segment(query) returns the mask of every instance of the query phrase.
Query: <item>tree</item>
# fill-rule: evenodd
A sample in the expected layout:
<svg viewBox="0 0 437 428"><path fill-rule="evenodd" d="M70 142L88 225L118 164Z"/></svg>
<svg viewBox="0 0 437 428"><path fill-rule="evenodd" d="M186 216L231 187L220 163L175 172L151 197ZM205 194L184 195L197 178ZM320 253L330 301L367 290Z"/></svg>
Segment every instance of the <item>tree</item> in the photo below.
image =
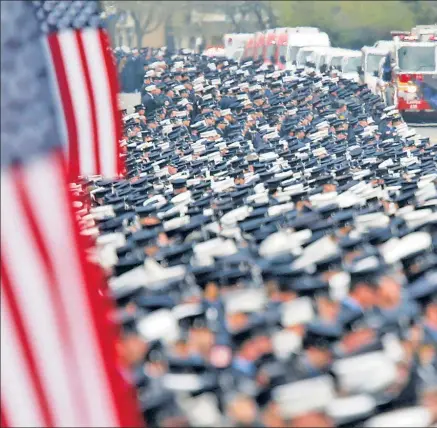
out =
<svg viewBox="0 0 437 428"><path fill-rule="evenodd" d="M437 2L433 1L403 0L414 14L416 19L416 24L435 24L437 20Z"/></svg>
<svg viewBox="0 0 437 428"><path fill-rule="evenodd" d="M259 26L260 30L265 30L270 28L274 28L277 26L277 22L276 17L272 8L270 1L251 1L250 6L253 12L257 19Z"/></svg>
<svg viewBox="0 0 437 428"><path fill-rule="evenodd" d="M310 2L292 1L284 1L274 2L274 6L278 8L281 24L285 26L312 26L320 28L329 34L332 45L358 49L367 44L372 45L376 40L390 38L390 30L408 30L418 23L416 15L409 5L403 1L356 1L314 1Z"/></svg>
<svg viewBox="0 0 437 428"><path fill-rule="evenodd" d="M228 19L231 23L233 28L233 32L242 33L249 31L247 28L248 21L247 16L248 10L243 5L247 2L241 1L227 1L221 8L226 15Z"/></svg>
<svg viewBox="0 0 437 428"><path fill-rule="evenodd" d="M142 44L142 40L145 35L156 31L159 27L167 22L178 6L178 2L170 1L150 1L128 0L113 0L109 1L104 1L104 7L115 9L119 17L124 13L129 15L132 19L134 24L134 30L136 38L136 45L140 47Z"/></svg>
<svg viewBox="0 0 437 428"><path fill-rule="evenodd" d="M226 15L229 20L232 24L232 31L237 33L246 32L261 31L270 28L275 28L277 25L277 20L270 1L248 0L250 1L232 1L218 2L221 4L216 4Z"/></svg>
<svg viewBox="0 0 437 428"><path fill-rule="evenodd" d="M208 13L220 12L225 14L230 26L229 31L239 33L253 32L275 27L277 23L276 17L270 1L250 0L236 1L190 1L188 2L192 9Z"/></svg>

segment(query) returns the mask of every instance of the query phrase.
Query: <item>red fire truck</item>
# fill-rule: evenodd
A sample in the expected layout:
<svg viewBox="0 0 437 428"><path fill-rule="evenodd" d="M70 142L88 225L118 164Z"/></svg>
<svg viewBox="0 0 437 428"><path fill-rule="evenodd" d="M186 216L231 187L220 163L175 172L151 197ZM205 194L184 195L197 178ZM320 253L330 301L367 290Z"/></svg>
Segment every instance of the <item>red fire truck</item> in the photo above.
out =
<svg viewBox="0 0 437 428"><path fill-rule="evenodd" d="M392 32L393 38L393 48L382 67L387 67L390 59L392 72L391 91L385 91L387 103L396 105L399 111L406 116L414 116L418 118L437 117L437 25L428 27L416 27L410 32Z"/></svg>
<svg viewBox="0 0 437 428"><path fill-rule="evenodd" d="M255 48L254 59L257 60L264 59L265 55L265 47L266 49L265 40L266 36L264 32L259 32L255 33Z"/></svg>
<svg viewBox="0 0 437 428"><path fill-rule="evenodd" d="M242 57L242 61L243 60L253 59L255 55L256 50L255 41L255 35L251 35L246 42L245 45Z"/></svg>
<svg viewBox="0 0 437 428"><path fill-rule="evenodd" d="M266 31L265 40L265 50L264 63L267 64L274 64L275 60L275 56L277 45L276 47L277 39L277 35L275 29L271 29Z"/></svg>
<svg viewBox="0 0 437 428"><path fill-rule="evenodd" d="M277 42L276 40L277 48L275 54L275 63L279 69L285 69L286 61L286 56L288 44L288 33L287 31L283 29L279 29L277 33Z"/></svg>

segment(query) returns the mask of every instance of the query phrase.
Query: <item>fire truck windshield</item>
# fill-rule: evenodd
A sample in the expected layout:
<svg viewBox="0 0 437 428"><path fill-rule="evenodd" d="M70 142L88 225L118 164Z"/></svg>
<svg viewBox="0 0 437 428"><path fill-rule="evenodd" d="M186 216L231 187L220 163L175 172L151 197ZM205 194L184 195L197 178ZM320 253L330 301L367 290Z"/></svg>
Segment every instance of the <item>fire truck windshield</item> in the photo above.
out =
<svg viewBox="0 0 437 428"><path fill-rule="evenodd" d="M435 46L401 46L398 51L398 57L399 67L400 71L415 72L428 72L436 70L435 53Z"/></svg>
<svg viewBox="0 0 437 428"><path fill-rule="evenodd" d="M361 57L350 57L345 59L348 59L346 60L342 71L346 73L357 72L357 68L361 65Z"/></svg>
<svg viewBox="0 0 437 428"><path fill-rule="evenodd" d="M343 57L342 56L338 56L336 57L332 57L331 61L331 65L332 67L338 69L336 70L341 70L342 61Z"/></svg>
<svg viewBox="0 0 437 428"><path fill-rule="evenodd" d="M290 46L289 49L289 60L291 61L295 61L299 50L302 47L298 46Z"/></svg>
<svg viewBox="0 0 437 428"><path fill-rule="evenodd" d="M366 66L366 72L369 73L374 73L374 72L379 70L379 66L381 61L384 57L384 55L376 54L369 54L367 55Z"/></svg>

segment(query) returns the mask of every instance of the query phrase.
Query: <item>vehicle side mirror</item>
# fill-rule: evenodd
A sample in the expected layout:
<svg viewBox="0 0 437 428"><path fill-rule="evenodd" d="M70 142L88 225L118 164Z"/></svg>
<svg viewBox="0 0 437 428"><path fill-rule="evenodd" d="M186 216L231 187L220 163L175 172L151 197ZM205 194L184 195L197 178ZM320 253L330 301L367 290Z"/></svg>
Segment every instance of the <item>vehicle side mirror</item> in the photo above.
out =
<svg viewBox="0 0 437 428"><path fill-rule="evenodd" d="M373 73L374 78L375 77L378 77L379 75L378 71L375 70Z"/></svg>

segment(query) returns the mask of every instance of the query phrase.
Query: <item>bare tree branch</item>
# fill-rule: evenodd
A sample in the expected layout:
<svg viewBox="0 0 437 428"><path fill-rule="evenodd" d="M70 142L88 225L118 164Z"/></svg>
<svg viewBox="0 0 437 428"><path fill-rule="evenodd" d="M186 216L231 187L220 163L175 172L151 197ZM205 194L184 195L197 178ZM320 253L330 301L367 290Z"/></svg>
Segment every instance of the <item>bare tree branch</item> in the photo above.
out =
<svg viewBox="0 0 437 428"><path fill-rule="evenodd" d="M255 16L258 22L258 23L260 30L265 30L266 28L261 8L258 2L254 2L250 4L250 7L252 12Z"/></svg>
<svg viewBox="0 0 437 428"><path fill-rule="evenodd" d="M141 29L144 33L145 34L155 31L156 30L149 28L157 22L160 23L158 19L156 18L157 12L153 9L149 9L148 13L146 15L142 15L138 17L140 23ZM140 18L142 17L143 19Z"/></svg>

